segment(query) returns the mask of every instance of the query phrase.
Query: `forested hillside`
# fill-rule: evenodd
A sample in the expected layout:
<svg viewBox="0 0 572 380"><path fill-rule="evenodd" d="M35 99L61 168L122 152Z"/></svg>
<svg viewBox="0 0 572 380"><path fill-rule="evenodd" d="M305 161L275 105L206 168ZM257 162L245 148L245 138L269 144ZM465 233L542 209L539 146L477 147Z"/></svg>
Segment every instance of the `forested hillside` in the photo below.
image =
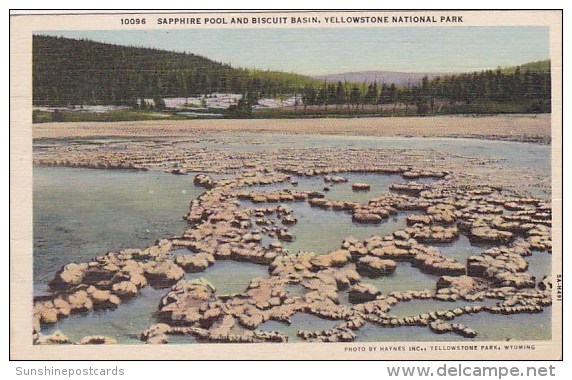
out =
<svg viewBox="0 0 572 380"><path fill-rule="evenodd" d="M518 66L509 67L501 69L504 74L513 74L518 67L522 73L528 71L532 73L549 73L551 70L551 60L540 60L542 61L531 62Z"/></svg>
<svg viewBox="0 0 572 380"><path fill-rule="evenodd" d="M35 105L104 104L129 105L141 98L192 96L217 92L244 93L255 93L259 96L275 96L281 94L295 93L296 89L309 85L320 85L320 81L300 75L278 72L239 69L196 55L146 48L121 46L90 41L39 35L34 35L33 40L33 100Z"/></svg>
<svg viewBox="0 0 572 380"><path fill-rule="evenodd" d="M371 105L399 104L415 106L419 115L436 112L436 104L440 103L439 107L454 105L459 112L464 112L460 105L470 105L467 112L478 112L484 104L486 109L499 111L515 109L506 105L518 105L521 112L550 112L551 84L550 61L540 61L517 67L441 76L430 79L425 75L420 84L412 86L398 86L386 83L352 84L343 82L333 83L324 82L319 89L309 86L304 88L302 97L305 105L336 106L345 105L356 108Z"/></svg>

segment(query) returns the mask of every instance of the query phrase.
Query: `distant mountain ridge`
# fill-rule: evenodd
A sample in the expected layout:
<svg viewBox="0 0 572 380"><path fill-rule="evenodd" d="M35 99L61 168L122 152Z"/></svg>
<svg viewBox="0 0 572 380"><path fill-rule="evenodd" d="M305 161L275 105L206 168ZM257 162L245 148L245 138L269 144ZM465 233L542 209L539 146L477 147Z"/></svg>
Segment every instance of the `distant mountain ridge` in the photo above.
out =
<svg viewBox="0 0 572 380"><path fill-rule="evenodd" d="M460 72L407 72L385 71L367 70L369 71L344 72L344 73L321 75L312 77L316 79L328 82L344 82L365 83L370 84L374 83L389 84L393 83L397 86L414 86L420 84L425 75L431 80L437 77L442 77L463 74ZM531 72L540 73L550 72L550 60L543 60L539 61L525 63L521 65L501 68L502 74L513 74L518 66L523 74L527 69ZM485 70L477 70L480 72ZM491 70L496 71L496 68Z"/></svg>

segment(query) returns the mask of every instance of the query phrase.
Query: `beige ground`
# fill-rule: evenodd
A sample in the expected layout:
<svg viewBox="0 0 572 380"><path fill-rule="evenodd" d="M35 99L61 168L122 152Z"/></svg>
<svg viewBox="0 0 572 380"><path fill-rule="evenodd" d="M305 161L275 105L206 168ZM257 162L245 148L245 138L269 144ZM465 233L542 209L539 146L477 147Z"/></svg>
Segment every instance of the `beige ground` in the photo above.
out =
<svg viewBox="0 0 572 380"><path fill-rule="evenodd" d="M194 132L223 131L237 130L255 132L306 134L338 134L376 136L435 136L468 137L549 143L551 132L550 115L537 115L461 116L371 118L339 119L293 119L203 120L175 121L162 120L146 121L97 123L93 122L71 123L54 123L34 124L33 129L34 138L54 138L124 136L140 137L147 136L183 136Z"/></svg>

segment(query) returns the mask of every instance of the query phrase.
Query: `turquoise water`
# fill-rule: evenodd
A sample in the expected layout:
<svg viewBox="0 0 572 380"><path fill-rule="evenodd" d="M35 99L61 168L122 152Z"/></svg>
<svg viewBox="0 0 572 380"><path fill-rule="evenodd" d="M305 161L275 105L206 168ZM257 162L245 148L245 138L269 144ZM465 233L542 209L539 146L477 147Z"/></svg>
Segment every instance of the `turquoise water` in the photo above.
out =
<svg viewBox="0 0 572 380"><path fill-rule="evenodd" d="M197 343L195 338L193 336L189 335L168 335L167 340L168 338L168 343L173 344L192 344Z"/></svg>
<svg viewBox="0 0 572 380"><path fill-rule="evenodd" d="M503 315L485 313L481 313L472 315L464 315L455 319L455 322L461 323L477 331L479 334L476 339L481 340L513 341L526 340L551 340L551 307L546 307L543 313L533 314L525 314Z"/></svg>
<svg viewBox="0 0 572 380"><path fill-rule="evenodd" d="M284 290L287 291L290 296L290 297L294 297L303 296L310 291L310 290L306 288L301 285L293 284L288 284L284 286Z"/></svg>
<svg viewBox="0 0 572 380"><path fill-rule="evenodd" d="M529 263L528 272L536 278L537 282L541 280L546 275L551 275L552 271L552 255L546 252L533 251L532 255L524 258Z"/></svg>
<svg viewBox="0 0 572 380"><path fill-rule="evenodd" d="M399 175L391 174L345 173L341 173L333 175L345 178L349 181L345 183L328 183L324 181L324 176L314 176L310 177L298 176L291 177L299 183L293 186L290 182L277 183L269 185L264 185L249 187L244 187L244 190L256 192L267 192L286 189L298 191L315 191L324 193L326 199L334 201L343 201L364 203L368 203L369 200L389 192L389 186L394 183L409 181L404 179ZM351 187L353 183L366 183L370 185L370 191L353 191ZM422 178L414 181L426 183L435 181L435 179L427 178Z"/></svg>
<svg viewBox="0 0 572 380"><path fill-rule="evenodd" d="M397 267L394 273L389 275L386 275L373 279L362 276L362 282L373 285L381 292L387 294L396 291L402 292L408 290L415 290L419 291L428 289L432 291L435 291L437 281L439 277L423 273L409 263L405 262L397 263Z"/></svg>
<svg viewBox="0 0 572 380"><path fill-rule="evenodd" d="M66 168L34 167L34 211L34 282L36 295L44 293L47 283L61 266L71 262L83 262L107 252L130 248L143 248L160 238L184 232L188 224L182 220L191 199L198 197L205 190L194 186L192 176L177 176L165 173L119 170L105 170Z"/></svg>
<svg viewBox="0 0 572 380"><path fill-rule="evenodd" d="M452 258L459 262L466 265L467 258L472 255L479 255L491 246L472 244L467 237L462 233L456 240L451 243L447 244L430 244L438 249L445 257Z"/></svg>
<svg viewBox="0 0 572 380"><path fill-rule="evenodd" d="M42 334L49 334L59 330L65 335L73 341L77 341L88 335L103 335L111 337L115 339L122 344L138 344L142 343L139 339L139 334L153 324L158 322L155 316L161 298L165 295L168 290L164 289L157 290L148 285L141 290L140 295L136 297L126 301L115 310L109 310L95 311L85 314L72 316L65 319L61 320L56 324L42 327Z"/></svg>
<svg viewBox="0 0 572 380"><path fill-rule="evenodd" d="M295 239L291 242L281 242L284 248L291 252L308 251L320 254L328 253L341 247L343 240L348 237L353 237L359 240L364 240L372 236L384 236L407 227L406 218L410 213L401 213L391 216L379 224L360 224L352 222L352 214L342 211L326 210L311 206L306 202L291 202L283 204L293 210L292 215L298 219L297 224L287 227ZM263 207L259 204L255 204L249 201L241 201L242 207ZM263 246L278 239L266 237L262 241ZM278 221L277 225L281 225Z"/></svg>
<svg viewBox="0 0 572 380"><path fill-rule="evenodd" d="M252 280L256 278L264 278L269 277L268 270L266 266L245 262L238 262L230 260L218 260L214 265L208 268L203 272L186 274L184 278L189 280L203 278L210 282L215 287L217 295L226 295L244 292Z"/></svg>
<svg viewBox="0 0 572 380"><path fill-rule="evenodd" d="M359 224L351 221L351 214L341 211L324 210L315 207L311 207L308 203L297 203L290 206L294 212L294 216L298 219L298 223L289 228L290 232L295 236L295 241L283 245L291 252L308 251L319 253L326 253L334 250L340 248L344 239L351 236L359 240L363 240L376 235L383 236L406 227L406 214L402 213L396 216L392 216L378 225Z"/></svg>
<svg viewBox="0 0 572 380"><path fill-rule="evenodd" d="M141 295L126 301L115 310L97 311L64 319L53 325L43 326L42 333L47 334L60 330L73 341L79 340L87 335L103 335L112 337L120 343L125 344L141 343L138 337L140 333L151 325L158 322L155 316L161 298L168 293L169 289L153 289L150 285L141 290ZM261 278L268 277L268 272L265 266L248 263L229 261L219 261L205 271L200 273L185 274L185 279L205 278L215 286L217 295L231 294L244 292L251 280L257 277ZM169 336L169 343L189 343L195 340L191 337Z"/></svg>

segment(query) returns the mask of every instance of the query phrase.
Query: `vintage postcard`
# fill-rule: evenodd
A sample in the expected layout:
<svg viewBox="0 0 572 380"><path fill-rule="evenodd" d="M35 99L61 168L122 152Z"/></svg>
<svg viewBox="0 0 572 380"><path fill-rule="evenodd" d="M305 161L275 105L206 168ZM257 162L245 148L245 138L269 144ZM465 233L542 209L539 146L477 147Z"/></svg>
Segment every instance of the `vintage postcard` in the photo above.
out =
<svg viewBox="0 0 572 380"><path fill-rule="evenodd" d="M204 12L55 14L11 16L11 173L10 328L11 359L339 359L343 360L560 359L562 352L562 15L561 11L387 11L241 12Z"/></svg>

